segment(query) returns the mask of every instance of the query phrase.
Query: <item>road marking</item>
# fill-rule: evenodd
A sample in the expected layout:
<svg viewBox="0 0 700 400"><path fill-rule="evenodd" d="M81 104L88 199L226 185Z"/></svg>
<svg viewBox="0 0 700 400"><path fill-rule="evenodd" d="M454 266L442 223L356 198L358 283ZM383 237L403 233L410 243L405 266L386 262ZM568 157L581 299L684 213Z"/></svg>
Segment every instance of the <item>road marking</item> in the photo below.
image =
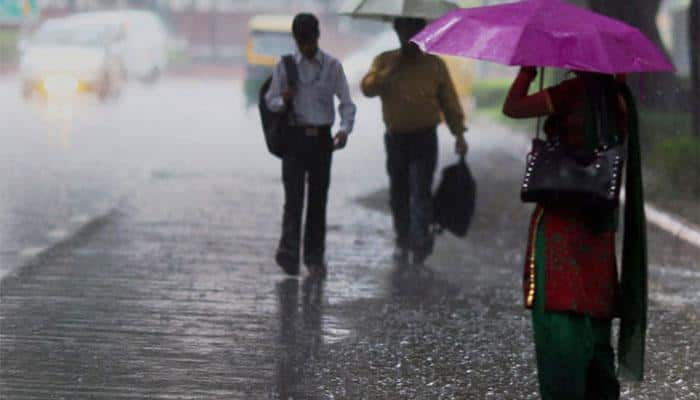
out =
<svg viewBox="0 0 700 400"><path fill-rule="evenodd" d="M24 258L28 258L35 257L41 253L46 250L46 247L37 246L35 247L28 247L24 249L19 252L19 256Z"/></svg>
<svg viewBox="0 0 700 400"><path fill-rule="evenodd" d="M56 229L51 231L47 234L47 235L49 239L54 240L60 240L66 238L68 235L68 231L67 231L63 229Z"/></svg>
<svg viewBox="0 0 700 400"><path fill-rule="evenodd" d="M648 220L660 228L668 232L674 236L684 240L689 243L699 248L700 248L700 230L684 223L677 218L666 212L661 210L646 202L645 208L647 217Z"/></svg>
<svg viewBox="0 0 700 400"><path fill-rule="evenodd" d="M83 224L89 221L90 219L90 217L86 214L78 214L80 215L76 215L70 218L70 222L73 223L79 224Z"/></svg>

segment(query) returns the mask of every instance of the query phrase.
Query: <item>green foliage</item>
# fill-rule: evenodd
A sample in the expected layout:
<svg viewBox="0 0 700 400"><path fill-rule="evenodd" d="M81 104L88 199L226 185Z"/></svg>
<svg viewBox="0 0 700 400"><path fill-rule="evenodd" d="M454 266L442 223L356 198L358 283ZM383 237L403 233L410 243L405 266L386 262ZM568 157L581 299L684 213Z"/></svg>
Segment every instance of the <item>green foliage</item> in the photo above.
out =
<svg viewBox="0 0 700 400"><path fill-rule="evenodd" d="M490 108L494 107L501 108L508 90L512 82L512 78L505 78L501 79L496 79L481 81L477 82L474 86L473 91L477 107L482 108Z"/></svg>
<svg viewBox="0 0 700 400"><path fill-rule="evenodd" d="M661 112L644 109L639 110L639 121L642 149L646 153L654 153L661 142L671 137L686 134L691 132L691 118L690 113L674 112Z"/></svg>
<svg viewBox="0 0 700 400"><path fill-rule="evenodd" d="M659 142L655 148L653 159L657 167L663 172L663 176L667 179L670 187L680 192L700 196L700 139L689 134L681 134L667 137Z"/></svg>
<svg viewBox="0 0 700 400"><path fill-rule="evenodd" d="M477 81L474 85L473 91L477 107L482 108L487 108L496 107L501 108L505 100L508 91L516 76ZM552 86L564 79L568 78L564 70L546 69L545 72L544 87ZM530 86L530 93L535 92L539 90L539 76Z"/></svg>
<svg viewBox="0 0 700 400"><path fill-rule="evenodd" d="M514 119L507 117L502 113L502 109L505 98L514 78L512 77L492 79L477 82L473 88L473 95L475 100L478 113L493 118L497 119L516 129L529 133L534 134L536 127L536 119ZM546 77L546 81L550 80L552 75L548 74ZM530 89L536 90L534 83Z"/></svg>

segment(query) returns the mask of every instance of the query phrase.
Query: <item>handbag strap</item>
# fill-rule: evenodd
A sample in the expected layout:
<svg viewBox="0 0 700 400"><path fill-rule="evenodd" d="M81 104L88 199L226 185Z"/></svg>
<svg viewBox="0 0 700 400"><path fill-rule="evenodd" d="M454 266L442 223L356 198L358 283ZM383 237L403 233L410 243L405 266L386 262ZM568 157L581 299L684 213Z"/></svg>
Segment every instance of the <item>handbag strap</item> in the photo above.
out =
<svg viewBox="0 0 700 400"><path fill-rule="evenodd" d="M545 69L544 67L540 67L539 86L539 91L543 91L544 81L544 77ZM537 119L536 132L536 138L540 140L540 134L542 127L542 117L538 115Z"/></svg>
<svg viewBox="0 0 700 400"><path fill-rule="evenodd" d="M586 99L586 120L585 127L587 144L590 149L594 149L600 147L608 148L618 144L620 136L618 131L617 116L617 107L615 103L618 99L620 91L618 83L612 79L607 77L602 79L590 79L586 84L587 88Z"/></svg>

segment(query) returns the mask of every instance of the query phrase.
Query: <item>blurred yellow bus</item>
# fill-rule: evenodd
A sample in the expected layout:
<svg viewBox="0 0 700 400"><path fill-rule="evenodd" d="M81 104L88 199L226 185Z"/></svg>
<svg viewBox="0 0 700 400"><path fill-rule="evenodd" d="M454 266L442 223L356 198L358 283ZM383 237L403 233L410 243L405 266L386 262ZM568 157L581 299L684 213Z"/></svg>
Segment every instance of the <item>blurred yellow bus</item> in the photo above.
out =
<svg viewBox="0 0 700 400"><path fill-rule="evenodd" d="M273 70L280 57L286 54L294 54L296 47L291 30L293 16L285 15L259 15L250 19L248 25L248 36L245 51L246 69L245 84L244 88L248 107L256 104L258 100L258 93L264 81L271 76Z"/></svg>
<svg viewBox="0 0 700 400"><path fill-rule="evenodd" d="M249 80L264 80L271 75L273 69L281 56L285 54L291 54L295 52L296 46L291 31L293 16L281 15L259 15L250 19L248 26L248 36L245 53L246 65L246 78Z"/></svg>

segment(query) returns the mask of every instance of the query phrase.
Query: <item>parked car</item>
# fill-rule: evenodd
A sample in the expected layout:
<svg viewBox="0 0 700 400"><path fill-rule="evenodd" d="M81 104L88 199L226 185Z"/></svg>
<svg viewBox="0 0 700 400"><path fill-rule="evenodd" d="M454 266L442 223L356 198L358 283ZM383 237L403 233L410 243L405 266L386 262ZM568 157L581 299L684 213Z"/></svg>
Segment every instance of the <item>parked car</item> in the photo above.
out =
<svg viewBox="0 0 700 400"><path fill-rule="evenodd" d="M121 39L115 49L123 61L126 73L129 78L134 78L146 82L156 82L167 66L168 32L160 17L151 11L141 10L118 10L116 11L106 11L84 12L67 17L70 21L105 25L116 31Z"/></svg>
<svg viewBox="0 0 700 400"><path fill-rule="evenodd" d="M121 91L124 73L123 62L113 49L119 39L118 34L105 26L92 24L79 24L64 18L45 21L37 30L31 39L23 45L20 63L20 72L24 97L27 98L36 93L47 95L58 94L64 95L79 92L93 92L103 99L118 95Z"/></svg>

